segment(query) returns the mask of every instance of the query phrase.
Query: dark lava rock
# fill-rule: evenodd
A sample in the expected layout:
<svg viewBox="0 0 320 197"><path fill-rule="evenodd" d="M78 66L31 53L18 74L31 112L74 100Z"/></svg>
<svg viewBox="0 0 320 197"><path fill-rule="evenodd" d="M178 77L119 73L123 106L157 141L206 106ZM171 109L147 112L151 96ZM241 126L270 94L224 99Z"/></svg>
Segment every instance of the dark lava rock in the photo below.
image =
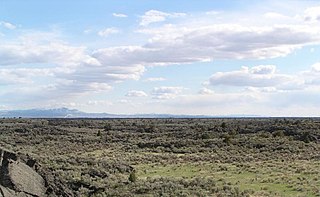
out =
<svg viewBox="0 0 320 197"><path fill-rule="evenodd" d="M63 185L61 181L56 178L52 173L48 172L44 169L34 160L23 156L19 156L16 154L6 150L0 149L0 197L34 197L57 196L64 196L62 197L74 196L72 192L68 188Z"/></svg>

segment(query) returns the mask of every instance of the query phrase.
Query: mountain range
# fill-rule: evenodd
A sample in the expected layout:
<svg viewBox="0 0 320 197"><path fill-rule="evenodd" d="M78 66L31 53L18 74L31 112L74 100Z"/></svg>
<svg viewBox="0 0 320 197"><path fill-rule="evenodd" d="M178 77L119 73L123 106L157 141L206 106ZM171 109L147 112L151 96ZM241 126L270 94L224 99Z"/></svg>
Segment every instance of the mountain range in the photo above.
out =
<svg viewBox="0 0 320 197"><path fill-rule="evenodd" d="M26 118L190 118L194 117L203 118L210 117L208 116L202 116L182 115L160 114L138 114L128 115L104 113L89 113L80 111L75 109L61 108L56 108L54 109L38 109L16 110L4 110L0 111L0 117L13 118L19 118L17 117Z"/></svg>
<svg viewBox="0 0 320 197"><path fill-rule="evenodd" d="M206 118L241 117L258 117L254 115L240 115L220 116L198 115L185 115L163 114L128 114L130 115L122 114L99 113L89 113L80 111L76 109L60 108L53 109L37 109L15 110L0 110L0 117L5 118L62 118Z"/></svg>

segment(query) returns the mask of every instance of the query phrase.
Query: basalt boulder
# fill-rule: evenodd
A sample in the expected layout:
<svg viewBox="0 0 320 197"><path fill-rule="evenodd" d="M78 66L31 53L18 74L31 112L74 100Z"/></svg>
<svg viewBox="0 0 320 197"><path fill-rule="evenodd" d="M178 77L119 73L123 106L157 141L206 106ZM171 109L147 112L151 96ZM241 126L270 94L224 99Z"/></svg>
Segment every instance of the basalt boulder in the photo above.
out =
<svg viewBox="0 0 320 197"><path fill-rule="evenodd" d="M57 196L73 196L73 193L66 187L51 173L47 171L43 168L33 159L23 155L19 155L15 153L6 150L0 149L0 197L34 197Z"/></svg>

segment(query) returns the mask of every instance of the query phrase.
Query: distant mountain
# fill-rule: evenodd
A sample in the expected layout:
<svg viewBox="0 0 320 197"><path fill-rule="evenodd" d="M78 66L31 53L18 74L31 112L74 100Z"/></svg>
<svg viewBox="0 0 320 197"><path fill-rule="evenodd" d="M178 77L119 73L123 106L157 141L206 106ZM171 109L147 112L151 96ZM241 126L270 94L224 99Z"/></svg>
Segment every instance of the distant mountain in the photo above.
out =
<svg viewBox="0 0 320 197"><path fill-rule="evenodd" d="M221 116L217 116L195 115L183 115L161 114L143 114L123 115L119 114L99 113L88 113L80 111L75 109L61 108L54 109L39 109L17 110L6 110L0 111L0 117L13 118L19 118L17 117L26 118L217 118L240 117L258 117L253 115L243 115Z"/></svg>
<svg viewBox="0 0 320 197"><path fill-rule="evenodd" d="M39 117L48 118L64 118L70 116L79 117L84 116L87 114L85 113L77 110L65 108L58 108L56 109L38 109L18 110L14 110L0 111L0 116L3 117L7 117L11 118L15 117L32 118L41 118Z"/></svg>

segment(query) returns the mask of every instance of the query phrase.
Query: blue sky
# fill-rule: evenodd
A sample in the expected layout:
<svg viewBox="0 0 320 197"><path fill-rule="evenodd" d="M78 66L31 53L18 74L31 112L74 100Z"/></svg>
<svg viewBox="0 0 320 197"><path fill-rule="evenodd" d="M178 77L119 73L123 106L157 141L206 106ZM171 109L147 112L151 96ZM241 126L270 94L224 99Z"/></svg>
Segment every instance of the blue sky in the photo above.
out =
<svg viewBox="0 0 320 197"><path fill-rule="evenodd" d="M104 1L71 1L1 0L0 5L0 110L15 109L46 108L68 107L88 112L103 112L125 114L154 113L217 115L242 114L269 116L319 116L320 84L320 3L316 1L255 1L251 0L233 1L194 1L170 0Z"/></svg>

